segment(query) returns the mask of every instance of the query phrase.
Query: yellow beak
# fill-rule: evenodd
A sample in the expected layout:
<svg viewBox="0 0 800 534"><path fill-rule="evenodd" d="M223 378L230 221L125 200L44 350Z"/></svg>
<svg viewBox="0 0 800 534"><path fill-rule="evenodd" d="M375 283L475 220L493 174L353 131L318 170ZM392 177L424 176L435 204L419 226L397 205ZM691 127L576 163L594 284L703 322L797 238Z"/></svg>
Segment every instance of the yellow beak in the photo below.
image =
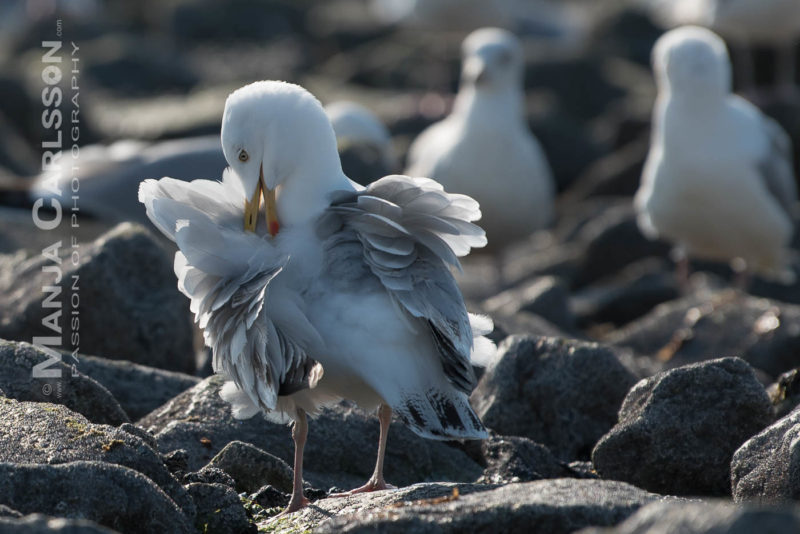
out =
<svg viewBox="0 0 800 534"><path fill-rule="evenodd" d="M276 193L274 189L267 188L263 179L263 168L260 167L259 180L251 200L245 200L244 219L244 229L247 231L256 232L258 214L260 210L260 203L262 195L264 195L267 225L270 235L274 237L279 232L279 225L277 217L276 202Z"/></svg>

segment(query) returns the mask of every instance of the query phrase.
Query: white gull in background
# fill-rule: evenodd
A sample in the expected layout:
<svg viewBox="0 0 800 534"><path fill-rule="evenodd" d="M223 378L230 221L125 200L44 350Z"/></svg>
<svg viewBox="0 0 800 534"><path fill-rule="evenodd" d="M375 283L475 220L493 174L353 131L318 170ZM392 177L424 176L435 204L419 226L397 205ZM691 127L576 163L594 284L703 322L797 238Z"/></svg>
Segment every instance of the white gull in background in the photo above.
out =
<svg viewBox="0 0 800 534"><path fill-rule="evenodd" d="M726 39L741 45L764 45L773 47L779 52L778 73L778 83L784 87L796 85L796 50L800 36L800 0L643 0L662 23L669 27L691 24L707 27L717 32ZM752 83L752 61L749 55L743 55L740 64L748 83Z"/></svg>
<svg viewBox="0 0 800 534"><path fill-rule="evenodd" d="M788 245L793 233L793 217L797 200L790 139L778 124L745 100L731 93L731 70L725 43L711 31L700 27L687 26L670 31L659 39L654 48L653 59L658 89L653 119L653 134L640 188L635 198L640 225L647 235L667 239L690 256L717 261L745 260L749 271L788 277L786 266Z"/></svg>
<svg viewBox="0 0 800 534"><path fill-rule="evenodd" d="M351 144L363 144L373 146L381 156L384 165L389 169L397 169L397 161L395 156L390 133L384 124L367 108L357 103L349 101L336 101L325 106L325 110L333 126L340 150Z"/></svg>
<svg viewBox="0 0 800 534"><path fill-rule="evenodd" d="M490 358L494 345L481 335L491 328L489 319L469 315L449 268L472 247L485 245L484 231L470 222L481 217L477 202L465 196L448 194L433 180L390 175L362 189L342 173L333 129L319 102L301 87L281 82L257 82L233 92L226 103L222 127L222 146L230 166L222 182L199 180L187 183L169 178L143 181L138 195L154 224L178 245L174 266L180 290L191 299L191 307L213 352L214 370L231 378L222 391L236 418L250 417L261 411L276 420L294 420L295 476L293 495L287 512L303 507L302 456L307 430L306 415L339 398L352 399L365 409L378 411L381 429L375 475L356 492L388 488L383 478L383 460L389 423L393 412L418 435L435 439L481 439L488 435L467 400L476 383L471 361ZM262 195L267 217L258 217Z"/></svg>
<svg viewBox="0 0 800 534"><path fill-rule="evenodd" d="M547 226L552 220L555 187L551 171L542 148L529 130L526 122L523 91L524 59L519 41L513 34L501 29L485 28L473 32L464 40L461 83L451 115L422 132L410 147L406 174L414 176L429 176L442 183L447 190L468 195L479 201L483 215L481 225L486 231L491 247L502 247Z"/></svg>

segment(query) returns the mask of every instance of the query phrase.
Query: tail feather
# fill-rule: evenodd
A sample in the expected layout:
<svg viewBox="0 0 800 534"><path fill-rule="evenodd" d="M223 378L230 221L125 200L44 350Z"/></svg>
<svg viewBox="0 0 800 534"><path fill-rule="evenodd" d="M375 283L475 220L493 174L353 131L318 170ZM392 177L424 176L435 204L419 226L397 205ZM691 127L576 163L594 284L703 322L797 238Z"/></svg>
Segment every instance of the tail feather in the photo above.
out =
<svg viewBox="0 0 800 534"><path fill-rule="evenodd" d="M439 390L431 389L424 394L416 394L405 396L399 406L392 406L393 410L408 427L417 434L428 439L446 440L459 439L488 439L488 433L469 403L468 398L464 393L459 391L447 392Z"/></svg>

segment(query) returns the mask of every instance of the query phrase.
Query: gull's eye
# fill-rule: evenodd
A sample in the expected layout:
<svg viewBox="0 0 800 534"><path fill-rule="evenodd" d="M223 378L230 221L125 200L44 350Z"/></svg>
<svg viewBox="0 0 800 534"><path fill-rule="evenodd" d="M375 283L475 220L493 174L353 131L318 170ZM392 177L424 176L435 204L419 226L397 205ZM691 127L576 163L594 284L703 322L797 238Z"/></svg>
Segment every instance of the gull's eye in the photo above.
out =
<svg viewBox="0 0 800 534"><path fill-rule="evenodd" d="M248 161L249 157L248 153L244 150L243 149L239 151L238 157L239 161L244 162Z"/></svg>
<svg viewBox="0 0 800 534"><path fill-rule="evenodd" d="M502 51L499 55L497 60L499 65L507 65L511 62L512 58L511 53L506 51Z"/></svg>

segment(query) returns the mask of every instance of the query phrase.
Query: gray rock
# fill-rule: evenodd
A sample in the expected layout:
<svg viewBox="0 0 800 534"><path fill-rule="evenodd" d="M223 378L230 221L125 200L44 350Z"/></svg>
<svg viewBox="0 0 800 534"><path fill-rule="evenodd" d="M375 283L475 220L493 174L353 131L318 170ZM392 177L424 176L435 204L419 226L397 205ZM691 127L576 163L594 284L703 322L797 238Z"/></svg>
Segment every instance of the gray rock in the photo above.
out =
<svg viewBox="0 0 800 534"><path fill-rule="evenodd" d="M483 308L490 314L499 313L503 315L513 315L521 311L532 313L540 316L567 333L575 328L575 319L569 308L568 301L569 294L566 285L558 278L550 276L535 279L522 285L505 291L485 301Z"/></svg>
<svg viewBox="0 0 800 534"><path fill-rule="evenodd" d="M250 493L258 491L262 486L271 485L284 492L291 492L293 483L293 470L286 462L250 444L239 441L234 441L229 443L210 461L209 466L218 468L231 476L236 482L236 491Z"/></svg>
<svg viewBox="0 0 800 534"><path fill-rule="evenodd" d="M482 456L488 465L478 482L489 484L501 484L531 481L550 478L559 478L572 476L572 471L562 462L555 458L547 447L522 437L494 436L481 443Z"/></svg>
<svg viewBox="0 0 800 534"><path fill-rule="evenodd" d="M290 500L290 495L280 491L272 486L268 485L261 488L256 492L250 495L248 499L265 509L274 508L282 509L286 507Z"/></svg>
<svg viewBox="0 0 800 534"><path fill-rule="evenodd" d="M670 370L641 381L628 394L620 410L618 424L599 441L592 454L593 465L601 477L623 480L652 491L681 495L730 495L730 462L734 452L743 442L772 422L769 399L750 366L739 358L723 358Z"/></svg>
<svg viewBox="0 0 800 534"><path fill-rule="evenodd" d="M155 451L159 450L158 449L157 444L153 435L149 433L145 430L133 424L129 423L125 423L121 425L120 424L119 429L127 433L138 437L144 441L148 446Z"/></svg>
<svg viewBox="0 0 800 534"><path fill-rule="evenodd" d="M660 534L664 533L697 534L783 534L800 531L800 507L772 508L748 505L735 505L727 501L709 500L711 501L655 502L643 507L622 523L612 528L600 528L592 527L580 530L578 534Z"/></svg>
<svg viewBox="0 0 800 534"><path fill-rule="evenodd" d="M213 484L220 484L235 489L236 487L236 480L227 473L219 468L207 466L196 472L188 473L183 476L183 483L186 484L194 483Z"/></svg>
<svg viewBox="0 0 800 534"><path fill-rule="evenodd" d="M154 432L161 452L184 449L188 452L188 469L196 470L207 464L226 444L236 440L249 443L292 465L294 451L289 427L269 422L259 415L243 421L233 419L229 405L218 396L224 379L213 375L139 421L139 425ZM339 487L360 486L371 476L377 451L378 423L376 418L344 405L323 411L319 416L309 421L309 430L304 459L304 478L317 487ZM398 422L390 427L385 468L387 481L397 485L429 480L476 480L483 470L463 452L440 442L420 438Z"/></svg>
<svg viewBox="0 0 800 534"><path fill-rule="evenodd" d="M229 487L221 484L191 483L186 488L196 505L198 512L195 524L200 532L210 532L222 534L255 534L257 530L255 524L251 523L240 499L235 491Z"/></svg>
<svg viewBox="0 0 800 534"><path fill-rule="evenodd" d="M0 463L0 480L4 481L0 488L0 502L16 509L25 514L36 513L73 518L87 519L121 532L135 532L161 534L165 532L195 533L189 522L176 504L149 479L137 471L109 463L80 461L57 465L39 465Z"/></svg>
<svg viewBox="0 0 800 534"><path fill-rule="evenodd" d="M45 378L36 378L32 376L34 367L46 362L52 357L39 349L27 343L0 340L0 385L4 392L3 396L23 401L44 402L60 404L83 415L92 422L106 424L117 425L129 421L128 416L108 390L96 381L80 372L74 372L67 359L55 362L47 367L58 372L61 377Z"/></svg>
<svg viewBox="0 0 800 534"><path fill-rule="evenodd" d="M184 391L196 385L201 379L194 376L137 364L127 361L120 361L88 356L82 356L77 366L80 372L92 378L107 388L114 396L129 416L134 420L142 417Z"/></svg>
<svg viewBox="0 0 800 534"><path fill-rule="evenodd" d="M39 514L32 514L20 519L14 519L0 518L0 532L12 532L16 534L114 534L118 532L102 526L92 521L81 519L75 519L55 518Z"/></svg>
<svg viewBox="0 0 800 534"><path fill-rule="evenodd" d="M471 398L478 414L486 425L502 435L527 437L548 447L557 457L567 460L588 458L592 448L599 438L615 424L617 411L628 390L637 380L622 364L611 350L597 344L553 338L538 338L531 336L511 336L499 346L497 363L487 370Z"/></svg>
<svg viewBox="0 0 800 534"><path fill-rule="evenodd" d="M619 346L626 347L643 356L656 356L670 368L726 355L736 355L773 377L800 365L800 307L749 296L733 290L709 292L703 291L659 305L648 314L609 336L606 341Z"/></svg>
<svg viewBox="0 0 800 534"><path fill-rule="evenodd" d="M397 533L504 532L546 532L552 534L568 533L589 525L613 525L628 517L642 506L661 498L622 482L598 480L554 479L508 485L495 489L442 499L441 495L424 486L414 486L404 489L405 495L377 494L371 499L348 499L352 504L320 501L314 506L324 512L332 512L331 506L346 506L336 512L336 517L319 525L318 533L361 533L372 532ZM303 511L290 519L292 526L307 528L315 526L314 520L323 514L315 510ZM393 506L379 500L390 496L395 502L424 498L411 503L405 502ZM422 495L416 495L409 490L426 490Z"/></svg>
<svg viewBox="0 0 800 534"><path fill-rule="evenodd" d="M111 426L93 424L82 416L59 405L40 403L19 402L10 399L0 398L0 462L48 464L59 464L77 461L98 461L127 467L141 473L157 484L190 518L194 513L192 503L182 486L172 477L156 452L143 439Z"/></svg>
<svg viewBox="0 0 800 534"><path fill-rule="evenodd" d="M53 318L64 322L64 343L72 342L72 334L79 334L78 344L79 352L117 359L125 359L155 367L192 373L195 369L192 322L188 300L178 292L170 256L154 237L142 227L124 223L89 244L82 244L80 266L73 266L69 241L64 241L58 252L61 263L61 277L47 270L55 263L41 254L21 253L6 261L0 273L0 338L29 341L36 336L53 336L53 330L42 325L44 316L43 301L55 293L43 293L42 287L53 286L61 289L54 302L63 304L63 314ZM73 298L79 298L80 328L73 333L66 318ZM62 308L56 308L51 313L62 313Z"/></svg>
<svg viewBox="0 0 800 534"><path fill-rule="evenodd" d="M734 453L731 465L731 478L733 497L736 502L751 501L773 502L800 499L800 410L795 410L748 440Z"/></svg>

